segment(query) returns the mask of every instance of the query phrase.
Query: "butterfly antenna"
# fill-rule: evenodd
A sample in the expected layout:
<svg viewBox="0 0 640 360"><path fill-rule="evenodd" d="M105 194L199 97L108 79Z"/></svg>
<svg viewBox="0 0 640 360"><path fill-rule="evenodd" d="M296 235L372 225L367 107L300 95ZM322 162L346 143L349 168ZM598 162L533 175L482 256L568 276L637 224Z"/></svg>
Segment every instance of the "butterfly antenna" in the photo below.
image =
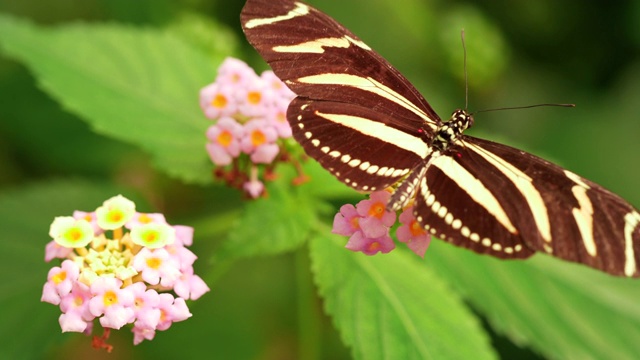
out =
<svg viewBox="0 0 640 360"><path fill-rule="evenodd" d="M463 50L463 67L465 83L465 112L468 108L468 83L467 62L467 54L465 40L465 38L464 27L461 31L461 39Z"/></svg>
<svg viewBox="0 0 640 360"><path fill-rule="evenodd" d="M573 104L568 104L548 103L544 103L542 104L537 104L524 106L510 107L494 108L490 109L486 109L475 111L473 114L484 112L498 111L507 110L523 109L539 107L574 107L577 105Z"/></svg>

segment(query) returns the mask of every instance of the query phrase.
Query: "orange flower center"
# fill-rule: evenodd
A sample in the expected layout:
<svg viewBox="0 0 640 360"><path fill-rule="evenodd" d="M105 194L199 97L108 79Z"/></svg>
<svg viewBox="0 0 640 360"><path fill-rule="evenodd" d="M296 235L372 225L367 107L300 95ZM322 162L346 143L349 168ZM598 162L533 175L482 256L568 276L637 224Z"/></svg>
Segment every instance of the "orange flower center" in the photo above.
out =
<svg viewBox="0 0 640 360"><path fill-rule="evenodd" d="M266 137L264 133L262 131L258 130L254 130L251 134L251 139L252 143L254 146L258 146L264 144L266 141Z"/></svg>
<svg viewBox="0 0 640 360"><path fill-rule="evenodd" d="M351 226L355 229L358 229L359 227L359 217L353 217L350 222L351 222Z"/></svg>
<svg viewBox="0 0 640 360"><path fill-rule="evenodd" d="M230 145L233 139L233 137L231 133L227 130L223 130L218 136L217 139L218 143L223 146L226 147Z"/></svg>
<svg viewBox="0 0 640 360"><path fill-rule="evenodd" d="M75 242L81 239L82 237L82 233L79 229L75 228L71 228L68 232L67 230L66 237L67 239L73 242Z"/></svg>
<svg viewBox="0 0 640 360"><path fill-rule="evenodd" d="M217 94L213 99L210 104L216 108L223 108L227 106L228 102L227 98L222 94Z"/></svg>
<svg viewBox="0 0 640 360"><path fill-rule="evenodd" d="M410 232L414 237L422 235L426 233L422 226L418 223L418 221L414 219L410 224L409 226Z"/></svg>
<svg viewBox="0 0 640 360"><path fill-rule="evenodd" d="M371 243L368 247L368 250L371 251L376 251L381 247L380 243L376 241L376 242Z"/></svg>
<svg viewBox="0 0 640 360"><path fill-rule="evenodd" d="M113 210L109 212L108 217L109 221L112 222L116 223L121 221L123 219L124 215L121 211L117 210Z"/></svg>
<svg viewBox="0 0 640 360"><path fill-rule="evenodd" d="M385 206L382 202L378 202L373 204L369 210L369 215L376 218L381 219L384 214L385 210Z"/></svg>
<svg viewBox="0 0 640 360"><path fill-rule="evenodd" d="M249 91L247 95L247 100L250 104L255 105L260 103L262 97L260 92L258 91Z"/></svg>
<svg viewBox="0 0 640 360"><path fill-rule="evenodd" d="M52 278L52 280L56 285L61 283L62 282L66 279L66 271L60 271L59 273L55 274Z"/></svg>

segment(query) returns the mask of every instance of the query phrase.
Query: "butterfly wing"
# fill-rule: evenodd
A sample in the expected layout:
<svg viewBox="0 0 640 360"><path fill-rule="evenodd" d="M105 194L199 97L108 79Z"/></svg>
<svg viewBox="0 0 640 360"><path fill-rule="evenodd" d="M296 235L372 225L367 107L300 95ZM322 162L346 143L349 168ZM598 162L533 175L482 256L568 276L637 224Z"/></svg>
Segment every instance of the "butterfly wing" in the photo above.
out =
<svg viewBox="0 0 640 360"><path fill-rule="evenodd" d="M248 0L242 12L241 22L247 38L276 73L298 97L289 108L288 117L295 139L299 141L308 153L344 182L351 180L351 185L360 190L369 190L390 184L406 170L415 167L427 154L428 148L422 144L420 153L403 149L404 143L397 142L382 144L378 137L385 133L404 134L399 138L390 138L396 141L410 139L412 143L429 141L441 121L417 90L389 63L343 26L325 14L303 3L292 1ZM349 115L348 124L320 114ZM380 172L382 176L367 176ZM390 159L398 159L393 165ZM349 165L359 162L358 166Z"/></svg>
<svg viewBox="0 0 640 360"><path fill-rule="evenodd" d="M640 261L640 214L626 201L600 186L549 162L520 150L485 140L465 136L457 144L452 146L446 154L433 160L422 183L415 211L424 225L435 229L435 235L456 245L502 258L525 257L539 251L570 261L582 263L615 275L640 276L637 265Z"/></svg>

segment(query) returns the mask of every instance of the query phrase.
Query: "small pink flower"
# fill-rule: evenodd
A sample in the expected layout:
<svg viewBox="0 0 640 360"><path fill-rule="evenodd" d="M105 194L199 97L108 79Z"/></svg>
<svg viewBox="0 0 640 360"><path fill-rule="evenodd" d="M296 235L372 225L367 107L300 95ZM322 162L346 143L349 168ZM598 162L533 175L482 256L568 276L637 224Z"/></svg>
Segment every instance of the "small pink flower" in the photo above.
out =
<svg viewBox="0 0 640 360"><path fill-rule="evenodd" d="M143 280L152 285L160 284L161 286L171 288L180 276L180 263L173 257L169 253L166 249L162 248L151 250L144 248L134 257L133 263L133 267L140 272Z"/></svg>
<svg viewBox="0 0 640 360"><path fill-rule="evenodd" d="M292 131L286 116L287 110L290 100L280 98L275 100L273 104L265 109L265 114L263 115L270 125L272 125L276 130L280 138L290 138L292 135Z"/></svg>
<svg viewBox="0 0 640 360"><path fill-rule="evenodd" d="M160 320L161 313L158 307L160 300L159 295L156 290L151 289L147 290L144 283L138 282L127 287L132 291L134 298L134 315L136 319L134 325L139 328L150 329L155 330Z"/></svg>
<svg viewBox="0 0 640 360"><path fill-rule="evenodd" d="M431 237L417 221L413 214L413 208L411 207L402 212L399 218L401 225L397 230L396 234L399 241L406 243L409 248L415 253L421 257L423 257L431 241Z"/></svg>
<svg viewBox="0 0 640 360"><path fill-rule="evenodd" d="M282 80L277 77L273 71L268 70L263 72L260 76L265 86L275 93L278 97L286 100L289 102L295 98L296 96L285 84Z"/></svg>
<svg viewBox="0 0 640 360"><path fill-rule="evenodd" d="M355 232L360 230L359 222L361 218L357 212L355 207L351 204L346 204L341 207L339 212L335 215L334 219L332 233L351 237Z"/></svg>
<svg viewBox="0 0 640 360"><path fill-rule="evenodd" d="M93 296L89 303L89 308L92 315L97 317L103 315L100 319L100 324L104 327L119 329L126 324L131 323L135 320L135 316L133 308L134 299L133 292L127 288L121 289L122 281L115 278L98 277L91 285L90 289Z"/></svg>
<svg viewBox="0 0 640 360"><path fill-rule="evenodd" d="M92 322L95 317L90 311L89 306L89 301L92 296L90 292L89 287L80 282L75 282L73 286L72 291L61 299L60 308L63 313L59 318L59 323L63 332L90 332L92 327Z"/></svg>
<svg viewBox="0 0 640 360"><path fill-rule="evenodd" d="M264 189L264 185L261 181L256 179L257 180L252 180L248 181L243 184L243 189L248 193L251 198L258 198L263 193Z"/></svg>
<svg viewBox="0 0 640 360"><path fill-rule="evenodd" d="M175 299L170 293L163 293L159 295L160 299L159 308L161 312L160 322L157 327L158 330L165 330L169 328L173 322L177 322L185 320L192 316L183 298L179 297Z"/></svg>
<svg viewBox="0 0 640 360"><path fill-rule="evenodd" d="M252 162L257 163L271 163L279 151L279 147L274 143L277 139L277 131L263 119L255 119L245 123L245 135L241 141L241 148L244 153L251 155Z"/></svg>
<svg viewBox="0 0 640 360"><path fill-rule="evenodd" d="M395 248L395 244L390 236L386 235L376 238L369 238L365 237L361 231L358 231L352 235L349 240L345 247L350 250L354 251L358 251L362 252L367 255L373 255L379 252L385 253L389 252Z"/></svg>
<svg viewBox="0 0 640 360"><path fill-rule="evenodd" d="M269 107L274 100L274 94L266 89L261 81L255 81L237 89L238 111L242 114L250 117L263 116L266 112L267 107Z"/></svg>
<svg viewBox="0 0 640 360"><path fill-rule="evenodd" d="M224 86L232 86L236 88L245 86L250 83L258 81L259 78L255 71L243 61L232 57L227 57L219 67L218 70L218 75L215 82L221 84Z"/></svg>
<svg viewBox="0 0 640 360"><path fill-rule="evenodd" d="M49 262L55 258L59 258L63 259L69 256L73 250L73 248L68 248L63 246L59 244L54 240L53 240L46 244L45 251L45 262Z"/></svg>
<svg viewBox="0 0 640 360"><path fill-rule="evenodd" d="M134 334L134 342L133 340L134 345L138 345L139 344L144 340L152 340L155 336L156 331L153 329L135 326L134 326L132 330Z"/></svg>
<svg viewBox="0 0 640 360"><path fill-rule="evenodd" d="M237 105L234 97L233 88L229 86L223 86L218 83L213 83L200 90L200 105L206 117L213 120L220 118L220 117L231 116L237 112Z"/></svg>
<svg viewBox="0 0 640 360"><path fill-rule="evenodd" d="M49 270L48 275L48 279L43 288L43 293L40 301L48 302L55 305L58 305L63 297L70 293L74 284L78 279L80 270L77 264L70 260L66 260L62 262L61 267L54 267Z"/></svg>
<svg viewBox="0 0 640 360"><path fill-rule="evenodd" d="M181 225L176 225L172 227L174 227L175 231L175 235L176 237L174 245L177 246L191 246L193 242L193 237L194 231L193 227Z"/></svg>
<svg viewBox="0 0 640 360"><path fill-rule="evenodd" d="M180 278L176 283L174 287L175 293L180 297L186 299L196 300L197 299L210 290L204 281L198 276L193 274L193 268L189 271L184 271Z"/></svg>
<svg viewBox="0 0 640 360"><path fill-rule="evenodd" d="M98 226L97 218L95 212L89 212L77 211L77 210L73 212L73 217L76 219L83 219L89 222L91 225L94 231L94 235L98 235L103 234L104 230Z"/></svg>
<svg viewBox="0 0 640 360"><path fill-rule="evenodd" d="M206 146L208 152L213 163L219 166L224 166L230 164L233 158L239 157L241 147L240 142L244 135L244 128L232 118L228 117L222 117L216 124L209 127L206 135L209 141Z"/></svg>
<svg viewBox="0 0 640 360"><path fill-rule="evenodd" d="M159 224L167 224L166 220L163 214L159 213L140 213L136 212L132 219L124 225L128 229L152 223Z"/></svg>
<svg viewBox="0 0 640 360"><path fill-rule="evenodd" d="M359 215L363 217L359 222L360 227L362 230L365 237L370 238L378 238L388 233L390 227L395 223L396 217L395 212L387 211L386 206L391 194L385 191L378 191L370 194L369 200L362 200L356 205L356 209Z"/></svg>

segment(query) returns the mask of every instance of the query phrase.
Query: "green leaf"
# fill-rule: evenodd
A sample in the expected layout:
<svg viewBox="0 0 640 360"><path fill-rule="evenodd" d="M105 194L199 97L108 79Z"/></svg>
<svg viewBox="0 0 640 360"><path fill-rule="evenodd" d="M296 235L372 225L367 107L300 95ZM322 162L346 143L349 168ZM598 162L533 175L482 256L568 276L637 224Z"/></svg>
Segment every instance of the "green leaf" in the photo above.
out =
<svg viewBox="0 0 640 360"><path fill-rule="evenodd" d="M91 211L101 205L103 201L121 192L112 187L98 186L80 181L57 181L38 185L26 186L20 190L6 191L0 195L0 226L3 230L4 237L0 244L0 272L4 275L0 287L0 338L5 339L0 349L0 359L41 358L44 351L51 344L62 340L61 330L58 321L60 311L57 306L40 302L42 288L47 279L48 270L55 265L44 263L44 247L50 240L48 234L50 225L55 216L70 216L74 210ZM80 334L68 334L64 337L85 336Z"/></svg>
<svg viewBox="0 0 640 360"><path fill-rule="evenodd" d="M369 257L346 250L343 246L345 239L321 234L311 242L312 267L320 294L325 300L326 311L331 315L346 344L351 347L356 359L491 359L496 357L489 344L488 338L474 316L434 273L421 267L415 255L396 250L389 254Z"/></svg>
<svg viewBox="0 0 640 360"><path fill-rule="evenodd" d="M204 150L206 128L210 123L202 114L198 104L199 89L214 79L217 66L227 54L220 54L212 59L195 45L188 43L165 31L119 25L99 25L77 24L51 28L40 27L12 17L0 16L0 45L6 54L24 63L35 75L41 87L70 111L88 121L97 132L140 146L153 155L156 165L171 175L190 182L205 183L210 181L210 163Z"/></svg>
<svg viewBox="0 0 640 360"><path fill-rule="evenodd" d="M430 247L425 260L451 282L478 311L484 313L493 327L508 336L516 343L529 345L537 351L550 358L603 359L635 359L640 352L640 281L633 279L616 278L580 265L568 263L543 255L537 255L525 261L503 261L475 254L437 241Z"/></svg>
<svg viewBox="0 0 640 360"><path fill-rule="evenodd" d="M297 188L292 189L284 179L271 184L268 188L268 197L254 200L247 203L242 214L230 231L229 237L225 242L221 249L216 251L214 261L227 261L242 257L272 255L296 249L308 239L308 235L316 220L315 205L312 199Z"/></svg>

